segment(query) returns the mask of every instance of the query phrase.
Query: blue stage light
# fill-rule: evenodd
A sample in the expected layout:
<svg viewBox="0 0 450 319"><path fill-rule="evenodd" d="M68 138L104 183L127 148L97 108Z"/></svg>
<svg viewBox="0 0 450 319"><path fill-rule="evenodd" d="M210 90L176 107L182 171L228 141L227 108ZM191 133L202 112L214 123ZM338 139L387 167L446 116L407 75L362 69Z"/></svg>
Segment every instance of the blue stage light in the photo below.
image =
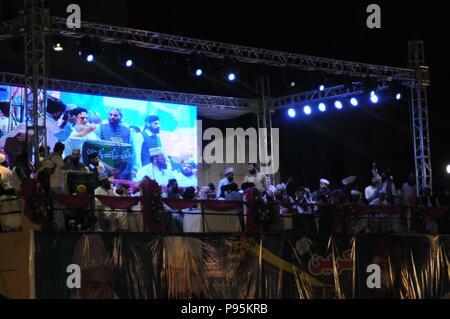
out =
<svg viewBox="0 0 450 319"><path fill-rule="evenodd" d="M397 93L395 97L397 101L401 99L401 93Z"/></svg>
<svg viewBox="0 0 450 319"><path fill-rule="evenodd" d="M86 61L88 62L92 62L94 59L94 55L92 54L88 54L86 57Z"/></svg>
<svg viewBox="0 0 450 319"><path fill-rule="evenodd" d="M324 91L325 87L324 85L320 85L319 88L320 91Z"/></svg>
<svg viewBox="0 0 450 319"><path fill-rule="evenodd" d="M309 105L305 105L307 106L304 106L303 110L306 115L310 115L312 111L311 107Z"/></svg>
<svg viewBox="0 0 450 319"><path fill-rule="evenodd" d="M335 108L340 110L341 108L342 110L343 106L341 102L339 101L335 101L334 106L335 104Z"/></svg>
<svg viewBox="0 0 450 319"><path fill-rule="evenodd" d="M379 99L377 95L376 95L374 91L372 91L371 94L370 99L373 104L374 104L378 103Z"/></svg>
<svg viewBox="0 0 450 319"><path fill-rule="evenodd" d="M198 78L199 77L202 75L203 72L202 69L198 68L197 70L196 68L195 74Z"/></svg>
<svg viewBox="0 0 450 319"><path fill-rule="evenodd" d="M324 103L320 103L318 107L319 109L319 111L324 112L326 111L326 105Z"/></svg>
<svg viewBox="0 0 450 319"><path fill-rule="evenodd" d="M229 73L228 76L228 80L230 81L234 81L236 79L236 75L233 73Z"/></svg>
<svg viewBox="0 0 450 319"><path fill-rule="evenodd" d="M289 109L288 110L288 115L290 118L294 118L296 116L296 112L295 109L291 108Z"/></svg>
<svg viewBox="0 0 450 319"><path fill-rule="evenodd" d="M351 105L354 106L358 106L358 100L355 98L351 98L350 101Z"/></svg>

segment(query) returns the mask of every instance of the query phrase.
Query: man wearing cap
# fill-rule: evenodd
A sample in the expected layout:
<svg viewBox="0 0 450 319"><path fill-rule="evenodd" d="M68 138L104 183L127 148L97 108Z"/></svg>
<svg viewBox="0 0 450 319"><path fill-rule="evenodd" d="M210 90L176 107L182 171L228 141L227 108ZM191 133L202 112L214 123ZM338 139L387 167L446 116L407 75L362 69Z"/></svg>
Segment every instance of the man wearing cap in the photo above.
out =
<svg viewBox="0 0 450 319"><path fill-rule="evenodd" d="M136 155L135 169L138 169L150 163L151 162L149 150L158 147L162 148L161 140L159 135L160 131L160 120L158 116L154 115L150 115L145 118L145 127L143 132L136 134L135 138L133 142Z"/></svg>
<svg viewBox="0 0 450 319"><path fill-rule="evenodd" d="M225 177L221 179L218 183L216 197L217 201L219 199L221 195L221 191L222 187L227 185L233 182L234 176L234 171L232 167L229 167L225 169L224 173Z"/></svg>
<svg viewBox="0 0 450 319"><path fill-rule="evenodd" d="M171 171L167 169L167 164L166 159L163 153L161 148L157 147L149 150L151 161L150 163L144 166L138 170L135 178L133 179L136 181L140 181L146 176L147 176L154 180L160 185L167 185L170 179L173 179L174 177Z"/></svg>
<svg viewBox="0 0 450 319"><path fill-rule="evenodd" d="M254 183L256 188L262 193L266 192L268 188L267 179L265 175L257 171L255 163L250 163L248 166L248 174L244 177L244 182L249 182Z"/></svg>
<svg viewBox="0 0 450 319"><path fill-rule="evenodd" d="M131 144L131 130L127 127L122 124L122 111L118 108L112 107L109 112L109 123L97 126L96 131L97 134L101 140L114 142L119 143L124 143Z"/></svg>

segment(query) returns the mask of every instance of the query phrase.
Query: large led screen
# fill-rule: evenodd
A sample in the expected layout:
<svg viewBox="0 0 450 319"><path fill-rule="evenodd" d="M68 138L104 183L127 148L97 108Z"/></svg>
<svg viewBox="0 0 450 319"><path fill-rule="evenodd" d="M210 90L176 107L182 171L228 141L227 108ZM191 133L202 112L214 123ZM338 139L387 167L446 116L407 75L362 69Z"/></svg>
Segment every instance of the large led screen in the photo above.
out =
<svg viewBox="0 0 450 319"><path fill-rule="evenodd" d="M176 178L180 186L197 186L196 166L197 160L197 132L196 123L197 111L196 106L84 94L54 91L48 91L46 124L47 132L47 145L52 149L57 142L65 143L64 156L70 156L74 149L79 149L82 155L82 162L87 163L90 154L97 152L105 172L118 179L139 181L146 176L156 180L159 184L164 185L172 178ZM14 153L14 149L8 150L8 145L14 145L11 140L23 138L25 131L24 116L20 109L23 89L9 86L0 86L0 148L4 148L6 153ZM7 154L13 157L17 154Z"/></svg>

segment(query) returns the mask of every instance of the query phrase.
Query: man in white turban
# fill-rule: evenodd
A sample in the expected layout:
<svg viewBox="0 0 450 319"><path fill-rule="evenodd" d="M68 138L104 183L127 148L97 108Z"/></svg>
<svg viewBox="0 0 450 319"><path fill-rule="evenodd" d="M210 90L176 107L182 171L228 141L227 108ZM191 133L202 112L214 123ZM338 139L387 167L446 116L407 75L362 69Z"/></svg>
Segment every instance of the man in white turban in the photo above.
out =
<svg viewBox="0 0 450 319"><path fill-rule="evenodd" d="M225 169L224 174L225 177L220 180L217 187L216 198L217 199L219 199L221 194L221 188L233 182L234 176L234 171L232 167L229 167Z"/></svg>
<svg viewBox="0 0 450 319"><path fill-rule="evenodd" d="M170 179L176 179L172 173L168 168L166 158L161 148L160 147L156 147L149 150L151 159L151 162L138 170L136 176L135 181L140 181L146 176L154 180L160 185L167 185Z"/></svg>

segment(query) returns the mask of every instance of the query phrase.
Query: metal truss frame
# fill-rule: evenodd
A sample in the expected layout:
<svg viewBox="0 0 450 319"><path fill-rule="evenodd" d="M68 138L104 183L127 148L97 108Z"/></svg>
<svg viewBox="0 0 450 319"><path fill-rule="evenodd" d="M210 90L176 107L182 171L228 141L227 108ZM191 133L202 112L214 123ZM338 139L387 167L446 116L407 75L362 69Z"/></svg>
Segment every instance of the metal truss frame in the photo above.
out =
<svg viewBox="0 0 450 319"><path fill-rule="evenodd" d="M417 194L422 196L424 186L432 187L432 178L431 155L428 114L427 89L429 82L429 78L421 78L424 71L428 74L428 69L425 65L424 48L423 41L416 40L408 42L409 48L409 65L417 70L418 80L412 88L411 86L410 105L413 136L414 154Z"/></svg>
<svg viewBox="0 0 450 319"><path fill-rule="evenodd" d="M365 92L364 84L361 82L354 82L351 86L341 85L326 88L322 91L318 90L313 90L291 95L277 98L273 98L271 101L271 107L273 111L275 111L286 108L303 104L329 100L333 99L342 98L346 98L362 94ZM376 91L380 91L385 90L389 88L388 84L382 81L377 87Z"/></svg>
<svg viewBox="0 0 450 319"><path fill-rule="evenodd" d="M197 55L204 58L227 59L238 62L257 64L279 67L290 67L308 71L317 71L327 73L357 77L369 77L378 79L397 80L412 82L416 82L416 73L413 69L393 67L325 58L251 47L174 35L95 23L83 21L81 29L68 29L64 18L51 16L50 21L50 33L75 38L90 37L106 43L121 44L126 43L135 45L139 47L175 53L191 55ZM4 23L4 27L0 26L0 40L2 35L10 33L17 29L14 20Z"/></svg>
<svg viewBox="0 0 450 319"><path fill-rule="evenodd" d="M254 112L258 112L258 101L256 100L231 97L216 96L175 92L143 89L96 84L55 79L48 79L47 90L53 90L91 94L108 96L165 102L194 105L199 108L216 109L234 109L249 110ZM0 72L0 83L17 86L23 86L24 82L24 76L12 73Z"/></svg>
<svg viewBox="0 0 450 319"><path fill-rule="evenodd" d="M49 22L50 17L49 12L44 6L44 0L24 0L24 6L25 10L23 15L19 18L24 31L25 53L25 65L24 84L26 125L26 140L31 142L33 149L29 153L37 167L39 163L39 147L44 146L45 152L47 152L46 129L46 91L48 79L47 54Z"/></svg>

